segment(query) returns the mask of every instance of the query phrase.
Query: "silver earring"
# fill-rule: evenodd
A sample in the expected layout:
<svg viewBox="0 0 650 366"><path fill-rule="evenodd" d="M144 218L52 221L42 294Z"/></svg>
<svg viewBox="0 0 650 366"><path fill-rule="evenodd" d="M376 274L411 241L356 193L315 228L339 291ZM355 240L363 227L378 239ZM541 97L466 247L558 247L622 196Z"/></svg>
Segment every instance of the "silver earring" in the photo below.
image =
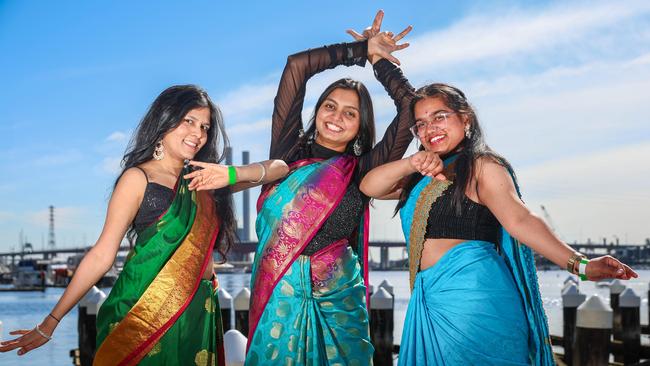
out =
<svg viewBox="0 0 650 366"><path fill-rule="evenodd" d="M319 131L315 130L314 131L309 137L307 140L307 144L311 144L315 141L317 136L318 136L318 132Z"/></svg>
<svg viewBox="0 0 650 366"><path fill-rule="evenodd" d="M469 139L470 137L471 139L472 132L470 130L470 125L468 124L466 124L464 128L465 137Z"/></svg>
<svg viewBox="0 0 650 366"><path fill-rule="evenodd" d="M360 156L362 152L361 147L361 143L359 138L357 137L353 145L353 151L356 156Z"/></svg>
<svg viewBox="0 0 650 366"><path fill-rule="evenodd" d="M158 161L162 160L164 157L164 147L162 141L159 141L156 145L155 150L154 148L153 158Z"/></svg>

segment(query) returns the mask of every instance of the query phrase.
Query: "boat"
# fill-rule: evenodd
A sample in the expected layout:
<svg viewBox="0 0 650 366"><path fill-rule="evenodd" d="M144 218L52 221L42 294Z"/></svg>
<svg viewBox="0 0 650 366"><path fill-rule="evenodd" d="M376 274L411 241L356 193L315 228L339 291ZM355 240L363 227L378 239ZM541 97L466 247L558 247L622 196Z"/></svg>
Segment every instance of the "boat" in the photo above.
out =
<svg viewBox="0 0 650 366"><path fill-rule="evenodd" d="M19 261L13 276L14 290L23 290L27 291L32 290L36 290L43 291L47 285L46 280L46 269L43 265L39 264L37 260L31 259L24 259Z"/></svg>

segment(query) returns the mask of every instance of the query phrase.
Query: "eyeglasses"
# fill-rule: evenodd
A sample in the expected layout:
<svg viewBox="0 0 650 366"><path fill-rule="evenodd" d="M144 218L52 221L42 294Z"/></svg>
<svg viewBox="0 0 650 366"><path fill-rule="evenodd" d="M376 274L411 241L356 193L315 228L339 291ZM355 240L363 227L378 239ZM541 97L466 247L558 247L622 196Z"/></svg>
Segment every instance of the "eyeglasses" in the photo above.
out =
<svg viewBox="0 0 650 366"><path fill-rule="evenodd" d="M439 112L433 115L428 119L420 119L416 121L414 125L409 128L414 137L418 138L420 135L425 133L428 129L441 130L446 128L448 123L448 116L460 113L458 112L450 111L448 112Z"/></svg>

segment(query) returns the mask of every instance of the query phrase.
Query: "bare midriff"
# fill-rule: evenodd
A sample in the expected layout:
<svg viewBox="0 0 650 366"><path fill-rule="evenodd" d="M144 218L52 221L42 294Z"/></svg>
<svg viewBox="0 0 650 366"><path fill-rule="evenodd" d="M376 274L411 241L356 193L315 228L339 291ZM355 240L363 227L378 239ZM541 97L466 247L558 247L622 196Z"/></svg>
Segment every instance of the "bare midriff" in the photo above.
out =
<svg viewBox="0 0 650 366"><path fill-rule="evenodd" d="M444 254L455 246L468 240L462 239L452 239L442 238L440 239L426 239L424 243L420 264L420 270L424 270L435 265L443 256Z"/></svg>
<svg viewBox="0 0 650 366"><path fill-rule="evenodd" d="M210 280L212 277L214 270L214 266L213 262L209 262L205 269L203 274L202 279Z"/></svg>

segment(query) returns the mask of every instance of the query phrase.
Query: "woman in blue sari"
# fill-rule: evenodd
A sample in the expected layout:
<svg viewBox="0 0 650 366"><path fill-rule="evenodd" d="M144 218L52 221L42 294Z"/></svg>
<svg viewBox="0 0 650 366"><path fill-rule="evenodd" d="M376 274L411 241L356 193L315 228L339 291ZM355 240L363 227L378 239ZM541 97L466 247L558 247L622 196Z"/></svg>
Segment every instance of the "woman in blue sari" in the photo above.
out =
<svg viewBox="0 0 650 366"><path fill-rule="evenodd" d="M456 88L445 84L431 84L417 90L411 109L415 120L411 130L421 144L420 151L410 157L378 167L367 174L360 187L367 196L388 199L399 199L398 207L409 252L409 265L412 294L407 311L400 349L399 365L554 365L547 324L539 291L532 249L564 268L589 280L608 278L630 279L638 274L614 258L606 256L589 260L558 239L543 221L532 213L522 202L512 168L506 159L492 151L485 142L475 113L462 92Z"/></svg>

